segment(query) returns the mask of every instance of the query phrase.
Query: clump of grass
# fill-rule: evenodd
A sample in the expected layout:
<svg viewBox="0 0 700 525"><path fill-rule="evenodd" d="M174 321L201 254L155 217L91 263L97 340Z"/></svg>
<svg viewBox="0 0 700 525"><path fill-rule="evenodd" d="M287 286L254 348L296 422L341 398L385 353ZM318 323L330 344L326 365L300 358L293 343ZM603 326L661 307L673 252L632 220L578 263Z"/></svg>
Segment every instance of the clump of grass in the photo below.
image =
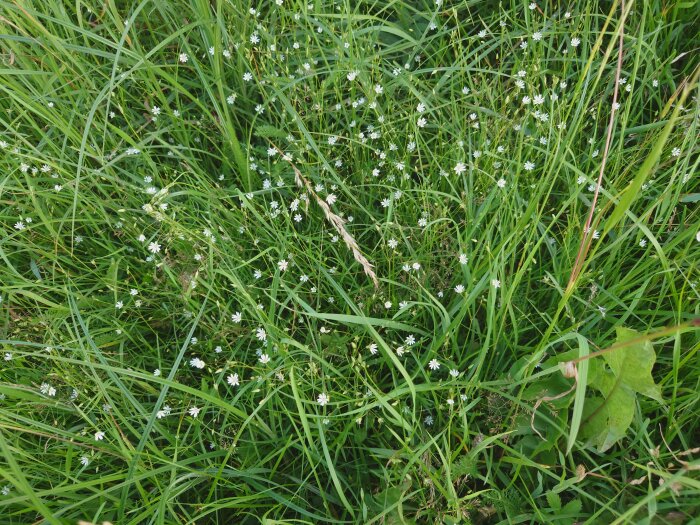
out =
<svg viewBox="0 0 700 525"><path fill-rule="evenodd" d="M700 510L698 466L698 290L699 232L697 63L692 35L696 15L687 2L571 2L345 2L144 2L131 5L26 1L2 4L0 110L0 342L4 359L0 368L0 512L5 523L259 523L688 523ZM594 420L623 389L630 421ZM625 375L608 359L625 347L629 371L655 363L643 380ZM601 424L611 433L600 447L591 428ZM601 184L598 180L608 130L611 137ZM622 326L640 334L632 343L619 337ZM642 345L649 360L637 361L631 345ZM655 386L651 397L638 386L645 380ZM608 127L617 83L619 105Z"/></svg>

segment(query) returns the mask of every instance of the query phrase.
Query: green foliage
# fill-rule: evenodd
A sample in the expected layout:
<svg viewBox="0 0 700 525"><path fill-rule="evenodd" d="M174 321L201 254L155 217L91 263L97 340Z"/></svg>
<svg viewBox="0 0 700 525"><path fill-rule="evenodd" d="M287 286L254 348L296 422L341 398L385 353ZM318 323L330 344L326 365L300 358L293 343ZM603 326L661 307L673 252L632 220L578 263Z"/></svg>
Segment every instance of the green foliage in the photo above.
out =
<svg viewBox="0 0 700 525"><path fill-rule="evenodd" d="M616 348L602 355L606 366L602 365L597 359L592 362L589 374L589 386L597 390L602 395L588 397L584 409L582 436L597 447L603 453L625 436L633 420L637 404L637 392L662 403L661 391L652 376L652 370L657 357L649 339L640 338L640 334L628 328L617 327Z"/></svg>
<svg viewBox="0 0 700 525"><path fill-rule="evenodd" d="M686 2L627 2L618 108L592 227L597 232L575 285L568 286L604 153L617 65L617 35L623 30L621 2L351 1L146 0L139 2L0 0L0 523L111 523L122 525L193 523L441 523L482 525L508 523L691 523L700 508L698 453L700 382L699 278L698 135L696 11ZM365 257L379 278L376 287L361 265Z"/></svg>

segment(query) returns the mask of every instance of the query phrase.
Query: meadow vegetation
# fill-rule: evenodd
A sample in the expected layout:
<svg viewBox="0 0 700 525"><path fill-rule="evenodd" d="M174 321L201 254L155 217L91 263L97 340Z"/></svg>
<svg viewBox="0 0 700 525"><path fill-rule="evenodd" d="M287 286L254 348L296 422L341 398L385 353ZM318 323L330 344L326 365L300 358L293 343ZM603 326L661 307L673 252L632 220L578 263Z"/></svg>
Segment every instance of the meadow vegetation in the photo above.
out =
<svg viewBox="0 0 700 525"><path fill-rule="evenodd" d="M698 169L698 6L691 1L280 0L0 1L0 522L4 524L102 522L125 524L215 523L697 524L700 513L700 222Z"/></svg>

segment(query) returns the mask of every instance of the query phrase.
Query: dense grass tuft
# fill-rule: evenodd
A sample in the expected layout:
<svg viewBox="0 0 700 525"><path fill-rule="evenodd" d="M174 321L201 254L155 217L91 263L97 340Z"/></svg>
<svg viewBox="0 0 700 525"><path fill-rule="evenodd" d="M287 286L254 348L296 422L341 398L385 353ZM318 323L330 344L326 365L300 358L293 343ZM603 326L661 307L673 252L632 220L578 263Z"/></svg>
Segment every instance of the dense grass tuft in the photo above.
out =
<svg viewBox="0 0 700 525"><path fill-rule="evenodd" d="M206 1L0 0L0 345L0 523L193 523L545 523L696 523L700 510L700 300L700 185L698 181L698 11L693 2L503 1ZM584 227L595 198L591 227Z"/></svg>

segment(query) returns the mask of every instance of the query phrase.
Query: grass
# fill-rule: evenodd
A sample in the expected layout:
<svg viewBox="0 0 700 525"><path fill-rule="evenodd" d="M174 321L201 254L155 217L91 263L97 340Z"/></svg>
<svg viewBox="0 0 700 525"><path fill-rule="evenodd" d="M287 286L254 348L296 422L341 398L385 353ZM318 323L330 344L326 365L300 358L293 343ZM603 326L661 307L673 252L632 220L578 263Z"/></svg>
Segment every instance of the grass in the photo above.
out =
<svg viewBox="0 0 700 525"><path fill-rule="evenodd" d="M0 523L186 523L607 523L692 524L700 513L700 355L698 264L700 257L697 24L700 14L693 2L600 2L366 1L268 2L156 0L137 2L0 1L0 342L5 359L0 364ZM617 76L619 105L608 128ZM591 229L583 231L597 189ZM602 185L595 185L604 158Z"/></svg>

